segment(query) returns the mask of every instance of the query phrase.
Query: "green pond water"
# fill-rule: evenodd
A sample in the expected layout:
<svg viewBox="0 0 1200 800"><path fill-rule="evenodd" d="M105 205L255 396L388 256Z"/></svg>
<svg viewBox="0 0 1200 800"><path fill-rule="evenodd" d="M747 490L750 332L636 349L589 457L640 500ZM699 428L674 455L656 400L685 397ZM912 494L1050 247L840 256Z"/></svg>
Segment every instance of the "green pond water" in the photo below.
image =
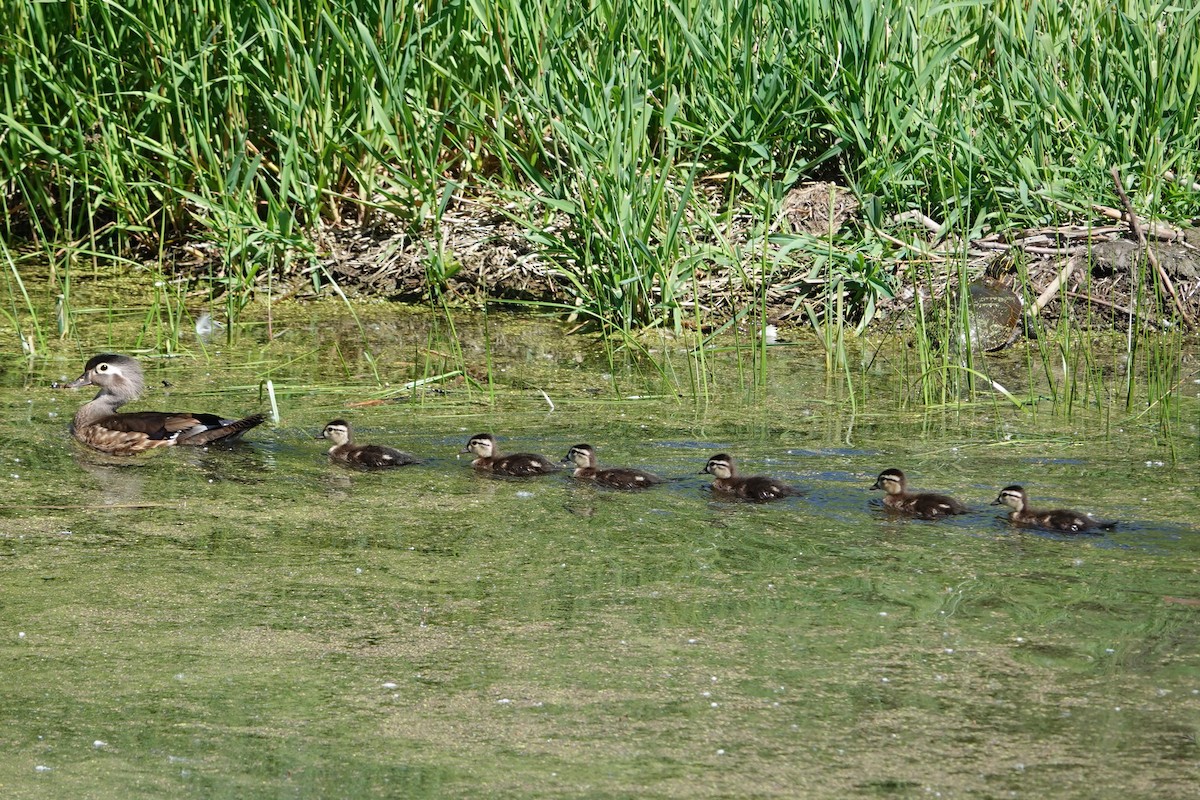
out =
<svg viewBox="0 0 1200 800"><path fill-rule="evenodd" d="M705 368L707 401L696 400L684 355L659 343L667 380L654 367L611 364L598 344L553 322L490 318L439 319L380 306L360 306L361 329L339 308L317 304L277 312L271 325L244 325L207 343L181 335L176 359L141 353L151 391L136 407L241 414L270 409L261 384L272 380L281 418L229 449L172 449L123 460L84 450L67 435L69 417L93 392L51 389L52 382L77 377L90 354L163 347L144 333L144 316L97 315L32 360L8 344L0 366L0 796L20 798L257 797L1195 797L1200 780L1200 523L1197 513L1199 386L1187 379L1177 387L1170 426L1108 406L1056 412L1043 403L1022 411L1002 401L924 411L902 401L912 390L893 353L858 369L854 390L828 374L815 340L770 348L760 386L744 353L712 353ZM593 443L603 464L640 467L678 480L645 493L625 494L575 484L565 473L527 481L479 476L456 454L473 432L493 431L506 449L563 457L572 443ZM1016 481L1041 505L1073 507L1122 522L1115 532L1075 538L1010 527L990 501ZM869 486L884 467L903 467L916 488L949 492L978 510L944 522L911 521L884 513ZM391 444L426 458L426 464L381 474L331 465L315 435L335 416L352 420L359 441ZM768 506L718 500L706 491L705 458L731 451L746 471L785 478L807 494ZM1029 376L1023 345L989 363L1015 390ZM454 376L405 393L403 383L465 365L479 384Z"/></svg>

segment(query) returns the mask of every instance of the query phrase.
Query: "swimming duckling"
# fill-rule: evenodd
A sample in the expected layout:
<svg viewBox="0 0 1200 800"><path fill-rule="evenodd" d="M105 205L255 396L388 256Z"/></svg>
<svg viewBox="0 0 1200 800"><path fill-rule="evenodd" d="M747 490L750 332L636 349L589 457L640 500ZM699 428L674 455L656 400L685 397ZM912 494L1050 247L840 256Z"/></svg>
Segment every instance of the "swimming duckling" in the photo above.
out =
<svg viewBox="0 0 1200 800"><path fill-rule="evenodd" d="M644 488L664 483L663 479L650 473L636 469L614 468L598 469L594 447L588 444L578 444L570 448L563 463L575 463L573 477L583 480L589 480L609 488L630 490Z"/></svg>
<svg viewBox="0 0 1200 800"><path fill-rule="evenodd" d="M264 421L263 414L254 414L239 420L226 419L215 415L180 412L141 411L124 413L116 411L119 407L140 397L144 389L144 374L137 359L117 354L100 354L88 360L82 375L65 388L77 388L90 385L100 386L100 390L96 397L79 408L70 426L71 433L80 442L99 451L115 455L130 455L158 447L175 446L199 446L236 440L246 432Z"/></svg>
<svg viewBox="0 0 1200 800"><path fill-rule="evenodd" d="M317 438L332 441L333 445L328 452L332 459L367 468L386 468L397 467L420 463L419 459L407 453L390 447L377 445L360 445L352 443L352 429L348 421L337 419L328 423Z"/></svg>
<svg viewBox="0 0 1200 800"><path fill-rule="evenodd" d="M798 489L766 476L737 476L733 457L723 453L711 457L700 474L710 473L715 479L712 484L713 491L733 495L740 498L762 502L770 501L802 494Z"/></svg>
<svg viewBox="0 0 1200 800"><path fill-rule="evenodd" d="M488 471L498 475L521 477L536 476L558 471L559 467L547 458L541 455L529 453L520 453L508 455L502 455L497 451L495 438L490 434L483 433L472 436L462 453L470 453L476 456L471 465L477 470Z"/></svg>
<svg viewBox="0 0 1200 800"><path fill-rule="evenodd" d="M892 511L911 515L926 519L934 519L945 516L968 513L969 509L958 501L948 496L931 493L910 493L906 491L907 485L904 473L897 469L888 469L880 474L871 489L883 489L886 493L883 499L884 506Z"/></svg>
<svg viewBox="0 0 1200 800"><path fill-rule="evenodd" d="M1051 510L1034 510L1029 507L1028 495L1020 485L1011 485L1002 489L992 505L1006 505L1012 509L1008 514L1009 520L1017 524L1040 527L1050 530L1069 533L1081 533L1101 529L1112 530L1116 525L1116 521L1102 521L1073 511L1061 509Z"/></svg>

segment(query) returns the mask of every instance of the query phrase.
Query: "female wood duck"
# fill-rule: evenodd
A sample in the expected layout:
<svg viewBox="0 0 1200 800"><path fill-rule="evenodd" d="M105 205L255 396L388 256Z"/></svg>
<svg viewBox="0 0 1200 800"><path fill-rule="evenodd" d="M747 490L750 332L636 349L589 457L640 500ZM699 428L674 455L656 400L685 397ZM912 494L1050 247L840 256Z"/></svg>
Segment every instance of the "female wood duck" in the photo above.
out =
<svg viewBox="0 0 1200 800"><path fill-rule="evenodd" d="M766 476L738 476L732 456L722 453L711 457L700 474L711 474L715 478L711 487L713 491L753 501L764 502L802 494L799 490Z"/></svg>
<svg viewBox="0 0 1200 800"><path fill-rule="evenodd" d="M1028 495L1020 485L1011 485L1002 489L992 505L1006 505L1012 509L1008 514L1009 520L1016 524L1039 527L1050 530L1068 533L1080 533L1103 529L1112 529L1118 524L1114 521L1101 521L1073 511L1061 509L1049 510L1034 510L1029 507Z"/></svg>
<svg viewBox="0 0 1200 800"><path fill-rule="evenodd" d="M170 446L199 446L236 440L247 431L265 421L263 414L255 414L239 420L226 419L215 415L178 412L143 411L118 413L119 407L138 398L144 389L144 375L139 363L131 357L114 354L99 354L88 361L81 377L65 386L72 388L94 385L101 387L99 393L76 412L70 429L75 438L89 447L114 455L130 455L154 448Z"/></svg>
<svg viewBox="0 0 1200 800"><path fill-rule="evenodd" d="M462 453L472 453L475 457L471 464L476 470L489 471L498 475L521 477L536 476L558 471L559 467L549 459L541 455L529 453L520 453L508 455L502 455L497 451L495 438L491 434L483 433L471 437Z"/></svg>
<svg viewBox="0 0 1200 800"><path fill-rule="evenodd" d="M407 453L390 447L378 445L360 445L352 443L352 428L346 420L338 419L328 423L317 438L332 441L333 445L328 451L331 458L352 465L373 469L397 467L420 463L419 459Z"/></svg>
<svg viewBox="0 0 1200 800"><path fill-rule="evenodd" d="M897 469L888 469L880 474L871 489L883 489L886 493L882 501L889 510L926 519L934 519L945 516L968 513L969 509L958 501L948 496L931 493L910 493L906 491L907 485L904 473Z"/></svg>
<svg viewBox="0 0 1200 800"><path fill-rule="evenodd" d="M664 483L663 479L653 474L636 469L614 468L598 469L594 447L588 444L578 444L570 448L563 463L574 463L573 477L582 480L592 481L600 485L615 489L630 490L646 488Z"/></svg>

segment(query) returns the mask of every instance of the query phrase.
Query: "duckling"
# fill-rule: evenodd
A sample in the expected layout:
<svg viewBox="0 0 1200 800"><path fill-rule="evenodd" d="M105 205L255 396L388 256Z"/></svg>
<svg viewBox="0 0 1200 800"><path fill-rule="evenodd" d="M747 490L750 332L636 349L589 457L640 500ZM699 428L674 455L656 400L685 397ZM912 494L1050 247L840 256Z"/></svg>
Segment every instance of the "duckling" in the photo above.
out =
<svg viewBox="0 0 1200 800"><path fill-rule="evenodd" d="M1055 531L1070 533L1083 533L1098 529L1111 530L1118 524L1114 521L1103 521L1072 511L1063 509L1049 510L1035 510L1029 507L1028 495L1020 485L1011 485L1002 489L992 505L1005 505L1012 509L1008 514L1009 520L1016 524L1039 527Z"/></svg>
<svg viewBox="0 0 1200 800"><path fill-rule="evenodd" d="M588 444L578 444L570 448L563 463L575 463L573 477L583 480L589 480L609 488L630 490L645 488L664 483L663 479L653 474L635 469L614 468L598 469L594 447Z"/></svg>
<svg viewBox="0 0 1200 800"><path fill-rule="evenodd" d="M140 397L144 389L144 374L138 361L130 357L116 354L101 354L89 359L81 377L65 386L72 389L95 384L101 388L97 395L78 409L70 426L71 433L80 442L99 451L115 455L129 455L160 447L173 446L199 446L236 440L246 432L264 421L263 414L254 414L239 420L226 419L215 415L178 412L143 411L118 413L119 407Z"/></svg>
<svg viewBox="0 0 1200 800"><path fill-rule="evenodd" d="M871 489L883 489L886 493L882 501L887 509L925 519L934 519L945 516L968 513L969 509L958 501L948 496L931 493L910 493L906 491L907 485L904 473L897 469L888 469L880 474Z"/></svg>
<svg viewBox="0 0 1200 800"><path fill-rule="evenodd" d="M331 458L345 463L368 468L385 468L398 467L421 463L419 459L407 453L390 447L377 445L360 445L352 443L352 429L348 421L337 419L328 423L317 438L332 441L333 445L328 451Z"/></svg>
<svg viewBox="0 0 1200 800"><path fill-rule="evenodd" d="M470 453L476 456L471 465L477 470L488 471L498 475L521 477L536 476L558 471L559 467L547 458L541 455L529 453L520 453L508 455L502 455L498 452L495 439L491 434L483 433L472 436L462 453Z"/></svg>
<svg viewBox="0 0 1200 800"><path fill-rule="evenodd" d="M800 490L765 476L753 476L743 477L737 475L734 460L730 455L722 453L711 457L704 468L699 474L712 474L715 479L712 484L713 491L759 502L771 501L801 494Z"/></svg>

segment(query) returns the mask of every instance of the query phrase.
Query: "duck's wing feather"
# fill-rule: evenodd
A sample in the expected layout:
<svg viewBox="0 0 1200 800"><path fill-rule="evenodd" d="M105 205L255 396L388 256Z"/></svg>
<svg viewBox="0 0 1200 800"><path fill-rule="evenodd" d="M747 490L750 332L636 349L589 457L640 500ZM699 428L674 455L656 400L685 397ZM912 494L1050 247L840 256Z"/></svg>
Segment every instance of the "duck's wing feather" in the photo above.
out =
<svg viewBox="0 0 1200 800"><path fill-rule="evenodd" d="M213 415L201 414L191 416L198 424L181 432L177 439L177 445L200 446L216 442L233 441L239 438L247 431L262 423L266 418L261 414L254 414L239 420L225 420Z"/></svg>
<svg viewBox="0 0 1200 800"><path fill-rule="evenodd" d="M624 489L631 489L646 488L664 483L663 479L653 474L641 470L621 468L613 468L596 471L594 477L597 483L611 488Z"/></svg>
<svg viewBox="0 0 1200 800"><path fill-rule="evenodd" d="M946 495L930 493L924 493L918 496L918 509L926 515L932 517L967 514L971 509L959 501Z"/></svg>
<svg viewBox="0 0 1200 800"><path fill-rule="evenodd" d="M176 445L196 446L238 437L246 431L262 423L265 419L262 414L255 414L239 420L229 420L216 415L179 412L140 411L127 413L118 413L97 420L93 425L113 432L140 434L151 440L174 440Z"/></svg>
<svg viewBox="0 0 1200 800"><path fill-rule="evenodd" d="M559 466L543 456L527 453L521 453L502 457L492 463L493 472L515 476L529 476L545 474L560 470Z"/></svg>
<svg viewBox="0 0 1200 800"><path fill-rule="evenodd" d="M381 468L386 467L397 467L421 463L419 459L409 454L391 447L376 445L367 445L352 450L347 457L349 461L365 466Z"/></svg>
<svg viewBox="0 0 1200 800"><path fill-rule="evenodd" d="M781 482L765 476L754 476L746 479L742 486L742 491L746 497L760 501L768 501L793 496L797 496L801 494L800 490Z"/></svg>

